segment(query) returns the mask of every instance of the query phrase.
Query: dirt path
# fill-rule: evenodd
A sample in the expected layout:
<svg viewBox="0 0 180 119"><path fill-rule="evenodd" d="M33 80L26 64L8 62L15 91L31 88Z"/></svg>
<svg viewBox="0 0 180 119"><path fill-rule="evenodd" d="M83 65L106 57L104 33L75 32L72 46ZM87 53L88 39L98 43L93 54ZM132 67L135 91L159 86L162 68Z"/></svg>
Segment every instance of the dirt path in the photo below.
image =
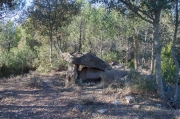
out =
<svg viewBox="0 0 180 119"><path fill-rule="evenodd" d="M0 118L5 119L72 119L76 118L89 119L146 119L144 118L151 119L169 119L173 118L173 111L166 109L163 106L159 107L150 104L156 104L160 103L157 100L141 98L141 101L136 101L135 103L127 105L124 101L124 99L119 96L120 92L111 93L107 93L102 89L98 89L97 86L85 86L81 88L76 86L67 88L64 88L64 81L60 79L58 75L54 75L48 76L41 77L42 82L42 86L40 89L36 88L31 88L27 86L28 78L16 78L6 79L6 82L1 81L0 86ZM112 103L118 100L121 104L116 105ZM141 106L141 108L136 108L135 105ZM103 111L105 112L101 114L100 110Z"/></svg>

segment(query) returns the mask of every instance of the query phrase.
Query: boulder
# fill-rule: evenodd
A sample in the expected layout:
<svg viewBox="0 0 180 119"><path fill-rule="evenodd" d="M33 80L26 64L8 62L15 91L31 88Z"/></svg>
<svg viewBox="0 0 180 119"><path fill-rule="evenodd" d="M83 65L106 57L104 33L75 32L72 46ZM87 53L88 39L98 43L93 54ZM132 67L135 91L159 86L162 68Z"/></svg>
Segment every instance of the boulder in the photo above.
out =
<svg viewBox="0 0 180 119"><path fill-rule="evenodd" d="M83 67L81 71L80 72L78 79L82 80L84 82L94 82L102 80L101 79L100 75L103 71L104 73L104 71L94 68Z"/></svg>
<svg viewBox="0 0 180 119"><path fill-rule="evenodd" d="M110 70L111 68L111 66L107 63L105 62L101 59L94 55L90 53L83 53L85 54L81 53L76 53L72 54L72 64L81 65L83 65L87 67L96 68L104 71L106 70Z"/></svg>
<svg viewBox="0 0 180 119"><path fill-rule="evenodd" d="M68 86L70 84L74 84L76 79L77 79L78 75L78 65L76 65L69 63L68 65L68 69L66 73L66 84L64 85Z"/></svg>

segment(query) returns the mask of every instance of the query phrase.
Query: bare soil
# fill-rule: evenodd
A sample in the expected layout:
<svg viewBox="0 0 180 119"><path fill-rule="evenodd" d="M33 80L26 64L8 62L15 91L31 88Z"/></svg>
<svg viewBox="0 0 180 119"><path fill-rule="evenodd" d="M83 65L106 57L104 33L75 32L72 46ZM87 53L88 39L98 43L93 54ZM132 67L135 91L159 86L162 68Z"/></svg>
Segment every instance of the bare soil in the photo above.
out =
<svg viewBox="0 0 180 119"><path fill-rule="evenodd" d="M28 76L22 77L17 77L5 79L1 79L0 86L0 118L5 119L75 119L73 118L80 119L78 118L85 119L168 119L179 118L174 115L174 110L171 110L166 107L157 96L153 95L146 95L142 96L130 94L135 97L135 103L127 104L124 98L125 94L127 94L127 91L122 89L115 90L111 90L99 88L96 85L92 86L87 85L80 87L76 86L64 87L64 80L59 72L55 72L49 74L45 76L40 76L42 83L41 87L29 87L28 84L29 79ZM99 110L104 110L104 113L100 113ZM114 102L117 102L118 100L119 104L115 105Z"/></svg>

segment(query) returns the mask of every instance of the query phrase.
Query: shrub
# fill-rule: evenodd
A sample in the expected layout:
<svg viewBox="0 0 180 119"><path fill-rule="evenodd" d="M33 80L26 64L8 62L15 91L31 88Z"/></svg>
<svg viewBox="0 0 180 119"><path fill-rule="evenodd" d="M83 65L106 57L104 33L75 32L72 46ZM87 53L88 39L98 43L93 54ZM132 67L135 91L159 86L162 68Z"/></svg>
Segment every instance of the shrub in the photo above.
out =
<svg viewBox="0 0 180 119"><path fill-rule="evenodd" d="M132 61L128 62L127 66L128 65L127 67L130 68L134 68L134 63L135 62Z"/></svg>
<svg viewBox="0 0 180 119"><path fill-rule="evenodd" d="M92 104L95 100L95 97L93 96L82 96L80 99L81 103L84 105L88 105Z"/></svg>
<svg viewBox="0 0 180 119"><path fill-rule="evenodd" d="M120 53L117 51L109 51L108 53L103 55L102 58L104 61L109 62L118 62L120 58Z"/></svg>
<svg viewBox="0 0 180 119"><path fill-rule="evenodd" d="M1 57L0 58L0 66L1 66L0 68L4 71L0 73L2 73L2 76L8 76L12 74L16 75L19 74L26 72L24 71L26 70L33 69L32 64L33 61L35 57L35 53L27 46L23 46L25 47L21 47L21 49L15 48L11 49L11 51L9 52L4 51L0 53Z"/></svg>
<svg viewBox="0 0 180 119"><path fill-rule="evenodd" d="M52 53L52 67L51 67L49 59L49 53L50 55L49 49L49 45L46 45L42 46L37 49L38 51L38 57L36 58L34 64L36 68L37 66L37 71L40 73L45 73L51 70L52 69L63 69L67 67L67 63L65 63L56 50L53 50Z"/></svg>
<svg viewBox="0 0 180 119"><path fill-rule="evenodd" d="M171 46L172 44L171 43L167 45L162 48L162 54L161 52L162 56L162 63L161 67L162 71L162 75L164 80L165 81L169 83L174 83L175 68L175 65L173 60L171 56Z"/></svg>
<svg viewBox="0 0 180 119"><path fill-rule="evenodd" d="M126 87L129 87L131 91L131 93L140 94L154 93L156 89L156 84L154 79L150 79L146 77L148 76L142 75L140 75L140 73L133 69L131 69L127 76L126 85Z"/></svg>
<svg viewBox="0 0 180 119"><path fill-rule="evenodd" d="M37 74L34 74L30 75L29 79L31 79L27 82L27 86L33 88L41 88L43 86L43 82L39 77Z"/></svg>
<svg viewBox="0 0 180 119"><path fill-rule="evenodd" d="M124 71L114 70L109 70L111 71L106 71L100 74L101 79L102 81L101 82L101 86L106 87L111 86L109 87L115 88L113 87L119 88L123 87L124 83L124 80L122 78L128 73Z"/></svg>

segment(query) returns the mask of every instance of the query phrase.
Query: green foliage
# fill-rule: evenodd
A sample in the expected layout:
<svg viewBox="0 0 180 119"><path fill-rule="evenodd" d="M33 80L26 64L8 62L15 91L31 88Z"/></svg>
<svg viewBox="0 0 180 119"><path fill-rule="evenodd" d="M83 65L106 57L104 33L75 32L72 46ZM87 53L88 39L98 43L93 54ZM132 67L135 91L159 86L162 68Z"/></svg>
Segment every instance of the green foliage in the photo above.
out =
<svg viewBox="0 0 180 119"><path fill-rule="evenodd" d="M65 0L57 0L47 1L44 0L35 2L36 10L29 11L29 17L23 25L16 28L11 21L6 24L0 24L1 28L0 29L0 68L8 72L7 74L21 73L22 70L34 68L41 72L47 72L52 69L62 69L66 68L66 63L62 59L58 53L58 46L61 46L62 51L75 52L79 51L82 52L90 52L95 54L107 62L118 62L120 61L125 62L127 50L132 50L133 42L129 40L137 31L140 45L143 43L145 47L139 47L139 55L144 54L145 48L149 48L145 51L149 56L150 54L151 45L149 41L152 33L151 29L148 24L144 22L138 17L128 11L122 14L114 9L108 9L104 6L93 7L90 3L80 0L70 2ZM135 12L139 7L142 11L138 13L144 17L144 12L148 22L153 20L146 15L153 13L158 9L162 9L167 8L169 1L165 0L164 6L159 6L158 2L147 1L143 0L144 1L124 1L123 4L130 2L130 5L134 6L132 11ZM162 55L162 73L165 80L169 82L173 81L174 69L174 64L170 54L170 46L167 48L163 48ZM169 27L170 22L164 22L163 26L169 25L166 29L162 30L161 36L167 37L163 40L171 39L171 35L167 35L167 30L172 32L174 28L170 25ZM142 41L144 38L144 27L147 31L147 41ZM134 64L131 60L128 64L128 68L134 68ZM167 21L170 21L171 15L167 14L167 12L162 12L170 17ZM52 46L52 57L50 50L49 45ZM52 64L49 63L50 57L52 58ZM3 76L3 72L0 72L0 75ZM83 5L83 7L79 6Z"/></svg>
<svg viewBox="0 0 180 119"><path fill-rule="evenodd" d="M120 58L120 53L117 51L109 51L109 53L108 51L106 55L105 53L102 57L103 60L107 62L118 62Z"/></svg>
<svg viewBox="0 0 180 119"><path fill-rule="evenodd" d="M67 26L70 22L72 18L72 16L78 14L79 10L81 6L81 1L74 1L58 0L50 0L52 1L40 0L42 1L38 1L34 2L35 10L33 10L29 11L29 22L31 22L27 24L28 26L29 27L36 31L40 32L40 34L38 35L44 36L49 38L50 45L49 60L51 66L52 68L52 49L53 39L59 39L61 40L63 34L60 29L65 26ZM44 62L46 63L42 66L46 65L47 68L49 64L49 63Z"/></svg>
<svg viewBox="0 0 180 119"><path fill-rule="evenodd" d="M16 75L18 74L22 74L24 72L28 71L29 69L33 69L32 64L35 57L35 53L27 46L25 46L20 49L16 48L13 48L10 52L6 52L6 51L0 53L1 56L0 59L1 72L3 76L8 76L12 74Z"/></svg>
<svg viewBox="0 0 180 119"><path fill-rule="evenodd" d="M52 68L49 62L49 46L44 44L45 45L43 45L37 49L38 51L38 55L36 59L35 58L34 66L38 69L36 70L40 73L44 73L50 71L52 69L57 69L57 70L61 69L65 69L67 65L60 56L56 50L53 50L52 58L53 62L52 63Z"/></svg>
<svg viewBox="0 0 180 119"><path fill-rule="evenodd" d="M12 22L8 21L7 23L2 25L3 27L2 32L0 34L0 48L1 46L4 50L9 51L11 50L9 49L13 47L18 43L14 41L15 31L15 27L13 26L14 24Z"/></svg>
<svg viewBox="0 0 180 119"><path fill-rule="evenodd" d="M170 43L168 44L162 48L162 54L161 52L162 58L162 63L161 67L162 71L162 75L164 80L165 81L169 83L173 83L174 81L175 69L175 65L173 60L171 56L171 47L172 43Z"/></svg>
<svg viewBox="0 0 180 119"><path fill-rule="evenodd" d="M128 62L128 68L134 68L134 63L135 62L132 61Z"/></svg>
<svg viewBox="0 0 180 119"><path fill-rule="evenodd" d="M30 24L28 24L28 27L32 27L33 29L41 32L41 35L45 35L49 37L53 37L50 35L54 34L57 34L59 28L64 27L62 26L67 26L70 22L72 18L72 16L78 14L81 4L81 2L77 1L78 2L74 1L70 2L65 0L53 0L49 1L43 0L41 1L37 1L35 2L36 10L30 11L29 12L29 20Z"/></svg>
<svg viewBox="0 0 180 119"><path fill-rule="evenodd" d="M7 23L4 27L0 35L1 39L0 41L1 47L0 53L1 57L0 58L0 62L1 76L8 76L13 74L14 75L26 73L30 70L35 68L33 65L34 60L37 55L35 50L32 49L27 42L28 40L32 38L30 34L24 29L20 26L16 28L12 25L14 24L10 22L7 22Z"/></svg>
<svg viewBox="0 0 180 119"><path fill-rule="evenodd" d="M131 92L134 93L141 94L154 93L156 89L156 84L154 79L150 79L146 76L141 75L140 73L133 69L131 69L127 76L126 86L131 89Z"/></svg>

